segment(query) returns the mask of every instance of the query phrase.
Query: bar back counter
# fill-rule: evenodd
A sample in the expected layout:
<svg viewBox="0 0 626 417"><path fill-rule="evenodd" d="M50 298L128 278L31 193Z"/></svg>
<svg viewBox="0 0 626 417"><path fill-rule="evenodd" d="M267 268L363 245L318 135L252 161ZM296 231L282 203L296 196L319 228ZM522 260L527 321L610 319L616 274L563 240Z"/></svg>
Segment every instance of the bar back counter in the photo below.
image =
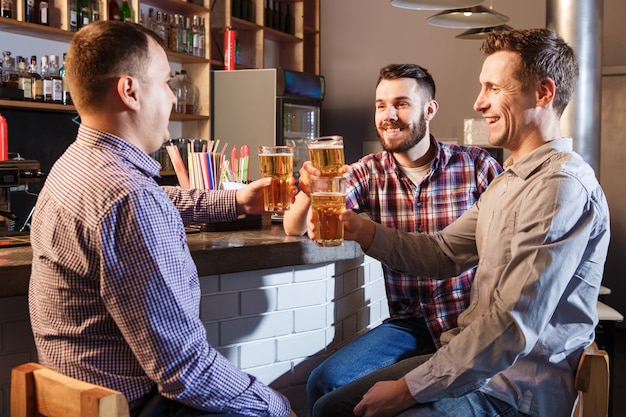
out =
<svg viewBox="0 0 626 417"><path fill-rule="evenodd" d="M206 328L208 341L238 367L285 394L299 417L308 417L305 384L311 370L333 351L370 327L378 324L388 316L382 269L379 262L364 255L354 242L344 242L344 246L333 248L319 248L307 238L285 236L281 225L272 224L265 217L261 230L192 233L187 236L189 247L198 269L202 291L201 306L201 319ZM0 417L9 417L10 370L15 365L37 359L28 316L27 292L32 252L29 246L0 249Z"/></svg>

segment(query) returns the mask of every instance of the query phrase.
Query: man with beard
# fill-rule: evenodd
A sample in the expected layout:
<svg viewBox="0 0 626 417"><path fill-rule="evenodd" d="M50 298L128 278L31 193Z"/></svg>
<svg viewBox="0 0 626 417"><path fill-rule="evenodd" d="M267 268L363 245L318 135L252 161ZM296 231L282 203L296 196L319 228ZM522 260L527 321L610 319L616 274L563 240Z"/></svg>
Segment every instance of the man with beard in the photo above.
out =
<svg viewBox="0 0 626 417"><path fill-rule="evenodd" d="M437 112L438 104L435 100L435 83L426 69L414 64L392 64L381 69L376 89L375 125L384 152L368 155L347 168L348 190L346 200L347 209L366 214L374 221L383 225L410 232L433 233L442 229L471 207L488 185L501 171L501 167L483 148L438 143L430 132L429 124ZM362 376L406 358L433 352L441 345L439 338L441 333L457 326L457 315L467 307L474 270L470 269L450 280L418 279L413 275L397 272L383 265L390 316L385 322L352 341L327 359L311 373L306 387L310 408L323 395ZM310 176L319 176L318 172L308 160L300 171L300 192L290 210L285 212L283 223L286 234L299 235L306 231L306 219L310 204Z"/></svg>

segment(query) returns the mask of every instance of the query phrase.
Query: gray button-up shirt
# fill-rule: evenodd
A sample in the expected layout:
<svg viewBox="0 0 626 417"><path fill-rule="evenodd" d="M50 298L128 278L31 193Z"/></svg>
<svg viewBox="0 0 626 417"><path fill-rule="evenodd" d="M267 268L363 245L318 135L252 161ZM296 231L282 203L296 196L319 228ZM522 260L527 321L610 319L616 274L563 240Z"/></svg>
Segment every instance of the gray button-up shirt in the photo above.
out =
<svg viewBox="0 0 626 417"><path fill-rule="evenodd" d="M430 360L407 375L409 389L417 402L427 402L479 390L516 406L521 412L535 416L569 416L576 396L573 384L575 371L582 351L593 339L597 321L596 304L609 242L609 212L605 197L592 169L573 151L571 138L561 138L547 143L519 160L493 181L473 207L441 232L431 235L409 234L377 225L374 240L367 253L402 271L411 271L423 275L444 277L453 276L473 265L478 266L471 292L470 306L459 316L458 327L443 334L441 340L445 344Z"/></svg>

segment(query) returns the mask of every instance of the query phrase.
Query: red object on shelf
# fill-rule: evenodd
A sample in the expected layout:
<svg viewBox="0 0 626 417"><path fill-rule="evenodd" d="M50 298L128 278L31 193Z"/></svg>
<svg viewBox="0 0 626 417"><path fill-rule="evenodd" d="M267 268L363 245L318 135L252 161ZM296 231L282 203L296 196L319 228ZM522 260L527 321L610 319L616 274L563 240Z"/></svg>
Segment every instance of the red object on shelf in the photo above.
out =
<svg viewBox="0 0 626 417"><path fill-rule="evenodd" d="M5 118L0 114L0 161L4 161L8 160L8 126Z"/></svg>
<svg viewBox="0 0 626 417"><path fill-rule="evenodd" d="M225 26L224 43L224 70L236 70L236 58L235 54L236 44L236 38L237 34L235 30L230 26Z"/></svg>

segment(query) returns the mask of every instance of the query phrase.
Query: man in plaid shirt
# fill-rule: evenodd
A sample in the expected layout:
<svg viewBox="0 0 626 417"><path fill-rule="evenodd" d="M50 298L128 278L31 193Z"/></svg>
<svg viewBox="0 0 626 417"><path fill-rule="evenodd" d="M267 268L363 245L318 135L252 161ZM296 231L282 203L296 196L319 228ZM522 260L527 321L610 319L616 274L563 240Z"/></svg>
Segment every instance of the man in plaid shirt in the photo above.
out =
<svg viewBox="0 0 626 417"><path fill-rule="evenodd" d="M410 232L431 233L441 230L471 207L488 185L503 169L483 148L438 143L430 132L429 123L437 113L438 104L435 100L435 83L426 69L414 64L392 64L381 69L377 85L375 123L383 152L368 155L349 167L346 176L349 184L346 200L346 207L357 212L365 213L374 221L383 225ZM474 269L465 272L452 280L418 279L414 276L394 271L383 264L390 316L385 322L349 343L326 360L312 372L307 385L308 400L311 408L321 396L357 378L408 357L434 352L440 345L439 334L457 326L457 315L467 307ZM300 192L290 210L285 213L283 225L287 234L303 234L306 228L306 215L310 205L309 190L309 177L321 174L307 161L300 172Z"/></svg>

